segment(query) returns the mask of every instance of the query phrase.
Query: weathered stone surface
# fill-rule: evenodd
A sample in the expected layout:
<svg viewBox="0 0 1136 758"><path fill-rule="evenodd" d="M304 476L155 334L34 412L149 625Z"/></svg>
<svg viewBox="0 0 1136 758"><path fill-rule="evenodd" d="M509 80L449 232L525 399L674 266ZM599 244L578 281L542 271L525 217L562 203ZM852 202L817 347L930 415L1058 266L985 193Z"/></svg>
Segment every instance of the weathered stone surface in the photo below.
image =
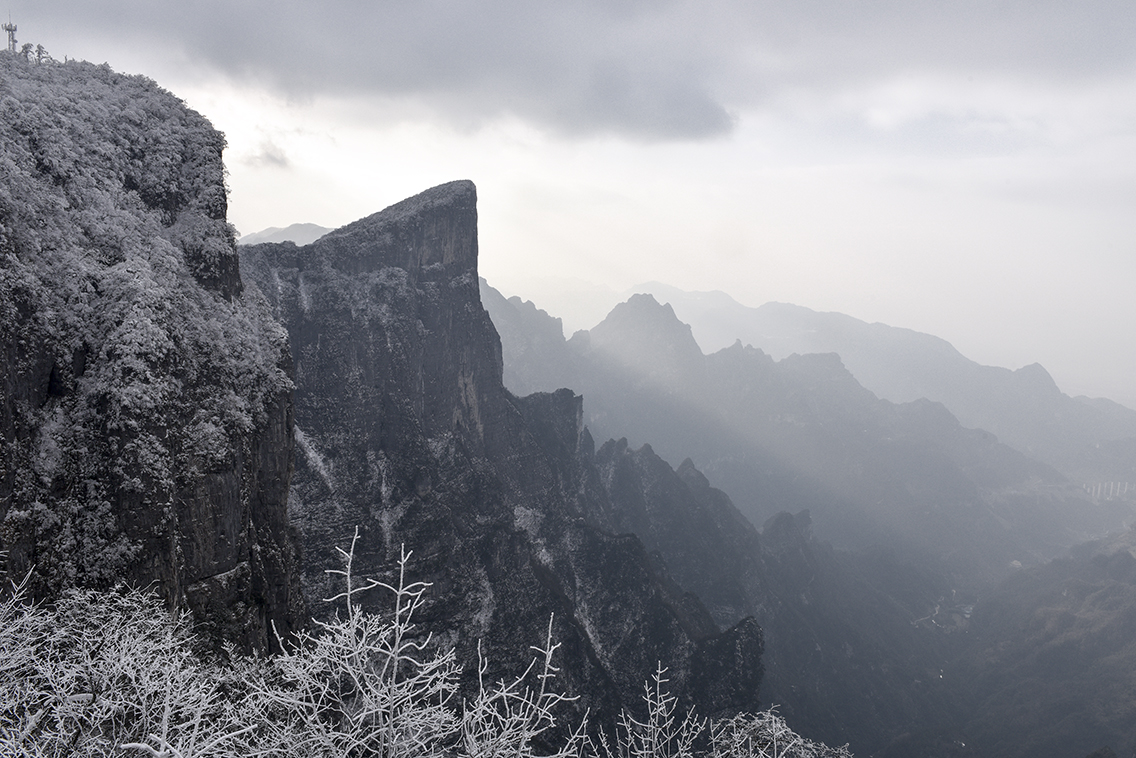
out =
<svg viewBox="0 0 1136 758"><path fill-rule="evenodd" d="M355 558L358 573L388 577L402 544L415 551L410 567L412 578L434 582L421 621L442 644L454 644L466 662L474 660L479 637L495 674L521 670L553 618L553 635L562 646L562 685L601 718L610 718L623 704L637 704L643 683L662 662L681 696L721 711L755 706L760 675L760 631L750 622L723 633L697 598L679 588L635 536L611 534L611 509L594 464L592 440L582 425L580 398L569 391L517 399L503 388L500 340L481 304L478 292L475 189L468 181L440 186L334 232L308 246L260 245L242 249L242 272L266 295L288 329L296 365L297 456L290 509L293 522L303 535L305 589L309 598L326 597L331 590L324 569L338 566L333 547L345 545L357 525L363 533ZM377 595L364 601L380 609L388 599Z"/></svg>

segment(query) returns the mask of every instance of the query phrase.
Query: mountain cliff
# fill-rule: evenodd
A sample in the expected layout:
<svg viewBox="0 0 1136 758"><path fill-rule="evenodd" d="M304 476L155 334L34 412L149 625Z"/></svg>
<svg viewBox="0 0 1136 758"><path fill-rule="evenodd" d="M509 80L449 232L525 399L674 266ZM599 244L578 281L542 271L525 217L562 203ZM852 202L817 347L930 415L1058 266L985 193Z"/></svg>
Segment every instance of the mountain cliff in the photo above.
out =
<svg viewBox="0 0 1136 758"><path fill-rule="evenodd" d="M243 291L227 209L221 155L225 140L207 121L149 80L115 74L108 67L79 63L34 65L14 56L0 56L0 360L2 463L0 474L0 547L7 555L7 575L16 579L30 570L32 591L43 598L68 587L155 582L170 602L188 607L216 633L250 646L265 646L272 622L284 633L303 612L285 507L292 468L291 362L284 333L258 296Z"/></svg>
<svg viewBox="0 0 1136 758"><path fill-rule="evenodd" d="M297 454L290 507L292 522L302 534L305 590L309 599L328 595L326 568L336 565L333 549L361 527L356 571L383 576L404 545L414 549L413 576L433 583L423 623L467 660L475 659L478 638L486 657L503 671L521 668L553 617L554 637L564 645L563 685L603 720L638 701L644 679L661 661L682 698L707 714L755 706L759 694L761 633L752 619L735 618L723 633L697 597L682 590L636 537L610 530L612 507L600 480L590 436L583 426L581 399L570 391L516 398L503 387L500 339L480 302L477 273L476 192L471 182L455 182L435 188L333 232L310 245L272 244L241 247L241 268L251 288L263 291L287 329L295 358Z"/></svg>
<svg viewBox="0 0 1136 758"><path fill-rule="evenodd" d="M434 585L419 620L440 646L455 646L473 678L479 651L492 663L487 678L519 674L551 625L563 655L560 688L581 695L579 706L610 724L622 707L640 705L642 684L662 664L678 697L709 715L756 708L761 674L762 631L752 619L739 618L724 632L696 596L683 590L634 534L616 533L578 397L569 391L516 398L503 388L500 341L478 298L476 191L469 181L443 185L327 235L311 245L268 244L237 250L227 218L221 134L153 82L84 63L43 64L0 55L0 356L0 463L0 552L8 579L28 575L32 593L47 599L71 587L154 584L172 606L188 607L209 640L262 649L303 621L329 591L325 568L339 566L335 551L360 527L354 572L387 579L403 546L414 552L409 571ZM387 600L376 595L364 602L380 612Z"/></svg>

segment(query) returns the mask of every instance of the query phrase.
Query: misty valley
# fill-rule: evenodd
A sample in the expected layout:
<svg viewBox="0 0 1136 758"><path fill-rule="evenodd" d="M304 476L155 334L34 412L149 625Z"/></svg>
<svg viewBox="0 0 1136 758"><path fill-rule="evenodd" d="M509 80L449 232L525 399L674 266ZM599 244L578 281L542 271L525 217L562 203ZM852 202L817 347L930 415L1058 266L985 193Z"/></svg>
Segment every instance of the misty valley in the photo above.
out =
<svg viewBox="0 0 1136 758"><path fill-rule="evenodd" d="M1038 363L1015 370L979 365L933 335L780 303L746 307L727 296L654 285L628 297L592 328L566 336L561 319L479 277L477 187L468 180L442 184L333 231L307 224L237 239L227 217L223 134L155 82L94 65L0 55L0 564L0 755L634 756L1102 757L1136 755L1136 412L1108 399L1067 396Z"/></svg>

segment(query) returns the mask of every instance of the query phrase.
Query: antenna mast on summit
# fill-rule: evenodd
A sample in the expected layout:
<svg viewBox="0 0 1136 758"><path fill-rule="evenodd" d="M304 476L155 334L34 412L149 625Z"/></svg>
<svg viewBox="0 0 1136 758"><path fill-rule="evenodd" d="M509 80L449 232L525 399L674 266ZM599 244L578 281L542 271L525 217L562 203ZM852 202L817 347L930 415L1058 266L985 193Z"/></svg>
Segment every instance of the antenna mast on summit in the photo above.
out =
<svg viewBox="0 0 1136 758"><path fill-rule="evenodd" d="M8 52L15 54L17 41L14 33L17 31L17 26L11 22L11 15L9 18L9 22L1 27L8 34Z"/></svg>

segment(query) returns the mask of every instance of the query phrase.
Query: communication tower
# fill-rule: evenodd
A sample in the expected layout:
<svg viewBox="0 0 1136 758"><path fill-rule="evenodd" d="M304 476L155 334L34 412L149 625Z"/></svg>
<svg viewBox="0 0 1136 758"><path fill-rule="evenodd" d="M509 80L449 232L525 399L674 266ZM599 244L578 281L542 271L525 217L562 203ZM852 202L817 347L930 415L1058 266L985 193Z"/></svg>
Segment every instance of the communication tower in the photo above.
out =
<svg viewBox="0 0 1136 758"><path fill-rule="evenodd" d="M17 30L17 26L11 22L11 16L9 22L0 27L8 34L8 52L15 54L16 52L16 46L17 42L15 34Z"/></svg>

